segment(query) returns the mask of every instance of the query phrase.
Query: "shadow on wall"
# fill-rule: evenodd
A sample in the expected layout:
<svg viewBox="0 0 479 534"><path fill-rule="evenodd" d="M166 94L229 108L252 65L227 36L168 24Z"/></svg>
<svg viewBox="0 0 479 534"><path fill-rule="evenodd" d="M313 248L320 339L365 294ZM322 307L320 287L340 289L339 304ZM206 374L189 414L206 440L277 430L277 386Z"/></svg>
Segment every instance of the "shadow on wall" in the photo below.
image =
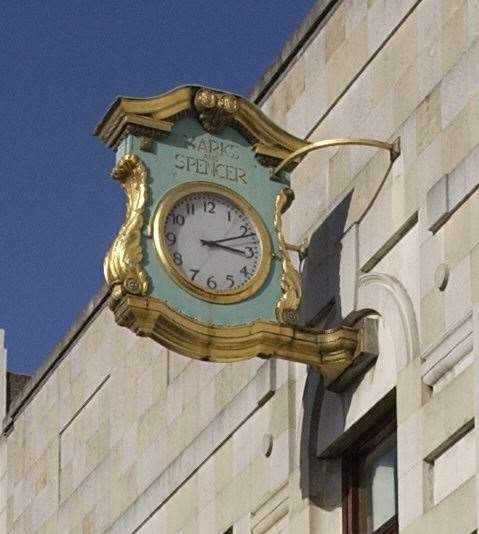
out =
<svg viewBox="0 0 479 534"><path fill-rule="evenodd" d="M352 195L352 191L333 211L311 237L308 250L308 254L302 270L302 287L303 293L299 311L300 323L306 326L324 329L335 327L343 320L341 309L340 290L340 280L341 240L344 230Z"/></svg>
<svg viewBox="0 0 479 534"><path fill-rule="evenodd" d="M333 328L343 321L341 305L340 284L341 240L344 231L352 194L351 192L333 211L311 237L307 256L302 271L303 296L299 312L301 325L321 329ZM300 457L300 485L303 498L307 497L318 507L329 510L341 507L341 481L339 461L322 461L317 458L318 425L324 393L324 383L321 376L312 371L308 375L303 394L303 418L301 432Z"/></svg>

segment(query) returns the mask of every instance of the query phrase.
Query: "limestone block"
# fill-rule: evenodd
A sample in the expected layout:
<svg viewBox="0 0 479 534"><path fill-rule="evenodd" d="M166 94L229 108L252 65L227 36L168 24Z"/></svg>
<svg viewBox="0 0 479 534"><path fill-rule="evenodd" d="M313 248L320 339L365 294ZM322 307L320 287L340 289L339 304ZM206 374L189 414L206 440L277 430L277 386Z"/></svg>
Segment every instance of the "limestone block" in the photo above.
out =
<svg viewBox="0 0 479 534"><path fill-rule="evenodd" d="M167 420L167 424L169 425L180 415L184 408L183 395L184 383L183 376L179 375L168 387L167 390L166 406Z"/></svg>
<svg viewBox="0 0 479 534"><path fill-rule="evenodd" d="M190 359L183 356L172 351L168 351L168 384L171 384L181 373L186 367L192 363Z"/></svg>
<svg viewBox="0 0 479 534"><path fill-rule="evenodd" d="M370 55L377 49L378 49L387 37L410 9L413 4L413 0L405 0L400 2L385 0L378 0L373 3L368 3L368 10L367 19L369 31L368 32L368 51Z"/></svg>
<svg viewBox="0 0 479 534"><path fill-rule="evenodd" d="M451 68L458 63L460 56L466 51L468 43L468 18L467 2L462 1L460 5L455 11L450 7L454 5L454 2L449 2L449 6L445 1L442 2L443 14L442 51L443 72L446 73Z"/></svg>
<svg viewBox="0 0 479 534"><path fill-rule="evenodd" d="M396 400L397 420L398 424L410 417L413 413L421 407L425 396L425 388L421 378L421 362L419 358L415 358L397 374Z"/></svg>
<svg viewBox="0 0 479 534"><path fill-rule="evenodd" d="M470 246L469 208L469 203L465 202L454 213L445 226L445 259L451 270L469 254Z"/></svg>
<svg viewBox="0 0 479 534"><path fill-rule="evenodd" d="M216 509L215 501L211 501L207 506L203 508L199 511L198 520L198 532L203 532L207 533L216 531L215 527Z"/></svg>
<svg viewBox="0 0 479 534"><path fill-rule="evenodd" d="M198 493L198 508L200 511L206 508L208 504L214 500L215 494L215 458L211 458L203 464L196 474L197 480L197 486L202 489ZM233 473L236 475L238 471Z"/></svg>
<svg viewBox="0 0 479 534"><path fill-rule="evenodd" d="M269 490L272 491L283 484L287 481L290 468L289 462L287 459L289 455L290 437L290 430L285 430L279 435L273 438L273 443L271 455L267 459L269 462Z"/></svg>
<svg viewBox="0 0 479 534"><path fill-rule="evenodd" d="M166 508L162 507L138 530L138 534L157 534L163 532L167 532L167 519Z"/></svg>
<svg viewBox="0 0 479 534"><path fill-rule="evenodd" d="M259 503L256 501L251 512L251 530L252 534L266 534L280 532L285 526L285 520L289 510L288 495L288 488L286 484L282 484L268 493Z"/></svg>
<svg viewBox="0 0 479 534"><path fill-rule="evenodd" d="M464 317L469 313L472 307L471 292L471 284L470 257L467 255L450 271L448 284L445 290L445 323L446 329L457 322L459 318Z"/></svg>
<svg viewBox="0 0 479 534"><path fill-rule="evenodd" d="M474 413L473 371L470 367L464 370L461 374L435 395L423 407L423 428L427 429L423 436L423 458L435 458L447 447L455 434L472 421Z"/></svg>
<svg viewBox="0 0 479 534"><path fill-rule="evenodd" d="M470 255L471 261L471 267L470 267L472 275L471 278L471 299L474 305L475 304L479 303L479 275L478 277L479 269L479 247L477 244L472 250Z"/></svg>
<svg viewBox="0 0 479 534"><path fill-rule="evenodd" d="M441 130L441 92L440 87L436 87L421 103L417 110L417 117L416 121L417 127L416 137L417 141L417 153L419 154L428 147Z"/></svg>
<svg viewBox="0 0 479 534"><path fill-rule="evenodd" d="M398 81L394 89L394 120L396 125L402 124L409 116L416 107L419 99L419 89L418 68L417 63L413 63L410 67Z"/></svg>
<svg viewBox="0 0 479 534"><path fill-rule="evenodd" d="M436 0L423 0L417 7L418 48L419 53L426 50L439 38L442 27L442 8L441 3Z"/></svg>
<svg viewBox="0 0 479 534"><path fill-rule="evenodd" d="M341 4L335 11L331 18L330 22L325 29L325 59L326 63L336 51L343 43L345 41L346 33L346 9L344 4Z"/></svg>
<svg viewBox="0 0 479 534"><path fill-rule="evenodd" d="M438 267L444 260L444 232L440 231L433 235L429 234L429 237L421 244L420 253L420 289L421 295L425 295L436 288L435 281L435 273Z"/></svg>
<svg viewBox="0 0 479 534"><path fill-rule="evenodd" d="M402 496L399 500L398 505L398 510L399 522L402 529L405 529L424 513L423 500L424 485L423 466L421 462L405 473L398 476L398 494ZM417 531L420 532L429 532L427 531Z"/></svg>
<svg viewBox="0 0 479 534"><path fill-rule="evenodd" d="M431 232L435 232L445 221L449 216L449 209L450 205L449 200L449 180L448 175L444 175L428 190L426 198L426 207L427 227Z"/></svg>
<svg viewBox="0 0 479 534"><path fill-rule="evenodd" d="M475 484L475 479L471 478L449 496L423 516L408 524L402 522L404 534L419 534L432 532L436 534L466 533L473 532L476 527ZM409 489L405 485L404 490L408 498L410 494ZM418 494L417 499L421 497ZM414 505L414 501L410 504Z"/></svg>
<svg viewBox="0 0 479 534"><path fill-rule="evenodd" d="M444 330L445 326L444 294L436 289L435 288L421 298L420 317L421 317L420 326L422 346L427 347L436 340L437 340Z"/></svg>
<svg viewBox="0 0 479 534"><path fill-rule="evenodd" d="M261 437L260 432L256 431L258 436L255 435L255 427L256 419L252 418L247 421L243 427L236 432L232 438L233 454L232 475L236 476L244 471L249 465L253 459L254 451L257 446L257 442ZM267 429L260 429L264 431Z"/></svg>
<svg viewBox="0 0 479 534"><path fill-rule="evenodd" d="M233 463L233 445L232 440L228 440L221 448L214 461L215 477L215 492L219 493L229 484L232 472L231 467Z"/></svg>
<svg viewBox="0 0 479 534"><path fill-rule="evenodd" d="M353 176L351 170L350 154L351 149L347 147L346 148L338 150L334 156L329 161L329 174L328 172L330 183L330 194L332 198L336 198L349 184Z"/></svg>
<svg viewBox="0 0 479 534"><path fill-rule="evenodd" d="M434 138L434 139L430 145L421 153L418 152L417 167L417 174L419 178L419 197L423 203L426 199L427 191L444 175L442 161L442 141L439 135Z"/></svg>
<svg viewBox="0 0 479 534"><path fill-rule="evenodd" d="M224 488L223 492L216 495L215 520L216 528L218 532L225 532L231 525L234 521L234 494L232 485L229 485Z"/></svg>
<svg viewBox="0 0 479 534"><path fill-rule="evenodd" d="M60 433L59 495L61 500L68 498L75 489L79 487L86 478L109 454L110 442L110 429L107 421L100 426L98 422L98 412L103 396L106 400L109 396L108 380L99 387L94 395L83 408Z"/></svg>
<svg viewBox="0 0 479 534"><path fill-rule="evenodd" d="M397 428L398 467L398 477L403 476L417 465L421 465L423 459L422 454L423 450L422 435L423 437L422 416L421 411L418 409L405 420L400 423Z"/></svg>
<svg viewBox="0 0 479 534"><path fill-rule="evenodd" d="M468 56L465 54L460 57L458 62L447 72L442 81L441 86L441 104L442 126L443 128L449 125L450 123L467 104L468 100L468 86L467 82L468 76Z"/></svg>
<svg viewBox="0 0 479 534"><path fill-rule="evenodd" d="M165 416L164 403L161 402L157 402L139 418L138 427L138 433L137 437L138 441L138 454L141 454L155 442L165 435L166 420Z"/></svg>
<svg viewBox="0 0 479 534"><path fill-rule="evenodd" d="M469 27L468 29L469 43L473 43L476 42L479 35L479 5L476 0L468 0L468 17Z"/></svg>
<svg viewBox="0 0 479 534"><path fill-rule="evenodd" d="M476 459L476 433L474 429L468 432L458 440L439 456L434 460L433 473L433 491L434 503L436 504L442 500L450 494L462 484L471 477L475 475Z"/></svg>
<svg viewBox="0 0 479 534"><path fill-rule="evenodd" d="M466 156L469 150L470 143L469 126L469 119L468 108L462 110L443 132L442 138L443 160L443 168L445 173L450 173Z"/></svg>
<svg viewBox="0 0 479 534"><path fill-rule="evenodd" d="M465 187L463 199L468 195L472 195L477 189L479 185L479 145L477 145L468 155L465 161L465 171L464 169L465 177ZM473 207L472 204L473 200L477 202L477 197L472 196L470 200L471 204L471 213L474 212L475 204ZM473 226L475 221L477 220L477 217L471 217L471 225ZM474 244L474 241L470 242Z"/></svg>
<svg viewBox="0 0 479 534"><path fill-rule="evenodd" d="M427 97L441 81L443 75L442 46L441 34L429 34L432 39L419 54L417 59L418 65L418 79L419 91L418 95L420 101ZM429 16L426 13L425 17Z"/></svg>

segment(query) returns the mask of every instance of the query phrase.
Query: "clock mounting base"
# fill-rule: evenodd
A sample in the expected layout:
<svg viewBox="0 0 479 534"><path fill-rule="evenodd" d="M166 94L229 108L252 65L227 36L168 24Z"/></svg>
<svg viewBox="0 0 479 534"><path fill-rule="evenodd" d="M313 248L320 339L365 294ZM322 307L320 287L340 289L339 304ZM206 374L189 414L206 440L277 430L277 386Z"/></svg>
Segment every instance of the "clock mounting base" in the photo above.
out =
<svg viewBox="0 0 479 534"><path fill-rule="evenodd" d="M274 357L310 365L331 381L336 379L356 360L358 341L358 331L352 328L343 326L330 330L314 330L265 321L259 321L249 324L237 326L222 326L206 325L175 311L162 301L153 298L126 295L122 298L111 302L117 324L128 328L140 336L146 336L177 352L197 360L216 362L235 362L249 359L256 356L264 358Z"/></svg>

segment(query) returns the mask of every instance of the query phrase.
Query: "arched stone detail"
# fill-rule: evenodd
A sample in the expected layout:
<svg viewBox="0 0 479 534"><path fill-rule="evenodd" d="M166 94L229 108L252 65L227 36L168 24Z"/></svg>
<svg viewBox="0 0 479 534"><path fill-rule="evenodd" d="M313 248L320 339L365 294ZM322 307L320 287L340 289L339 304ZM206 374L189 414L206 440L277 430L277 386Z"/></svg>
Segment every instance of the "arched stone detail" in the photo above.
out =
<svg viewBox="0 0 479 534"><path fill-rule="evenodd" d="M405 287L393 276L383 273L368 273L359 277L358 284L358 310L364 309L373 310L381 316L391 333L394 341L396 364L396 372L398 372L408 364L420 352L419 335L416 315L412 301Z"/></svg>
<svg viewBox="0 0 479 534"><path fill-rule="evenodd" d="M368 315L378 315L378 335L379 355L375 364L355 384L338 394L328 389L327 384L322 384L322 391L317 395L320 403L318 422L321 426L321 432L317 432L317 454L321 456L353 425L365 415L369 409L388 394L397 385L398 375L419 352L419 340L416 316L412 301L405 287L393 276L382 273L367 273L358 278L358 298L357 311L350 314L348 324L354 319Z"/></svg>

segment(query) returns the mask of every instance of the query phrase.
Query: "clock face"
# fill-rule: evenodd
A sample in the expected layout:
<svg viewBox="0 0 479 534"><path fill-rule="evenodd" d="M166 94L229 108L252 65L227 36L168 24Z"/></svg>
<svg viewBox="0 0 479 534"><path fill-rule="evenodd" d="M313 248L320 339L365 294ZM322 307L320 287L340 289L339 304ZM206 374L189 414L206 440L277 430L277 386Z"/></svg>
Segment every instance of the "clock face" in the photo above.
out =
<svg viewBox="0 0 479 534"><path fill-rule="evenodd" d="M166 197L160 208L154 225L155 241L160 257L175 281L200 298L217 302L236 302L248 297L258 289L264 281L269 271L271 252L269 237L262 221L253 208L237 194L223 187L209 183L197 182L179 187Z"/></svg>

